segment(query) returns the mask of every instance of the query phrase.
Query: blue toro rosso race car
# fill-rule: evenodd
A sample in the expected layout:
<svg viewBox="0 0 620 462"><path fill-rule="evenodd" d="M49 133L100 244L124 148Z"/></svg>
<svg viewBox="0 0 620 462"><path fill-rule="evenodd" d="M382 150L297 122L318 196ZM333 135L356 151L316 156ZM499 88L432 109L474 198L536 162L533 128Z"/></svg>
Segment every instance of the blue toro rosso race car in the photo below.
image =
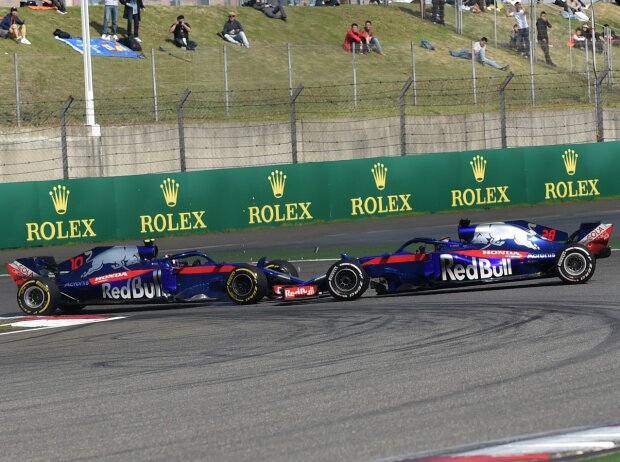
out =
<svg viewBox="0 0 620 462"><path fill-rule="evenodd" d="M556 277L568 284L585 283L594 275L596 259L610 256L611 250L608 244L614 225L597 223L583 223L577 231L569 235L565 232L525 221L510 221L472 225L468 220L461 220L458 230L458 242L447 239L414 238L406 242L394 252L381 255L353 258L343 253L341 260L331 266L322 282L332 296L338 300L353 300L358 298L370 287L381 294L537 278Z"/></svg>
<svg viewBox="0 0 620 462"><path fill-rule="evenodd" d="M58 308L66 313L77 313L87 305L119 304L130 303L198 302L213 299L229 299L238 304L253 304L267 296L275 299L278 287L302 284L295 266L284 260L274 260L267 263L263 257L256 265L241 263L218 263L200 251L191 251L158 258L158 250L152 241L147 240L143 246L125 246L97 247L57 264L53 257L38 257L20 258L6 265L9 273L18 286L17 300L20 310L29 315L52 315Z"/></svg>

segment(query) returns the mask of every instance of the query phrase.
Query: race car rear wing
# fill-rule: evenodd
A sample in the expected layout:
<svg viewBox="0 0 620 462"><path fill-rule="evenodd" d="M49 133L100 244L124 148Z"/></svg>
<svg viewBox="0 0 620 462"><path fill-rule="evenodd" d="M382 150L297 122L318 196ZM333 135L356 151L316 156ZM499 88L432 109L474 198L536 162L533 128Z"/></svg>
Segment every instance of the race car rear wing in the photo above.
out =
<svg viewBox="0 0 620 462"><path fill-rule="evenodd" d="M31 257L18 259L6 265L8 271L11 277L18 286L22 284L27 280L31 278L47 276L51 273L55 273L57 270L57 266L54 257L48 256L43 256L41 257Z"/></svg>

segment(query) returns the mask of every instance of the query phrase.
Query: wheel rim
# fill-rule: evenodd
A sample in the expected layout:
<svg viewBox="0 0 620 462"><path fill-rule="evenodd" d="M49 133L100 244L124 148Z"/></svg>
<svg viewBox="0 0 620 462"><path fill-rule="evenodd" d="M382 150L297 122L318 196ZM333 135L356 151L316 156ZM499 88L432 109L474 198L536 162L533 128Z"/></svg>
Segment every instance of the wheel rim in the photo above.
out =
<svg viewBox="0 0 620 462"><path fill-rule="evenodd" d="M354 289L358 282L358 275L354 271L347 269L342 269L338 271L333 280L336 287L339 291L344 292L348 292Z"/></svg>
<svg viewBox="0 0 620 462"><path fill-rule="evenodd" d="M583 272L583 271L587 264L586 259L583 255L579 254L571 254L566 258L564 266L566 272L571 276L580 276Z"/></svg>
<svg viewBox="0 0 620 462"><path fill-rule="evenodd" d="M45 295L44 291L40 288L35 286L36 287L30 287L26 289L23 295L23 301L27 308L32 310L36 310L42 307L45 301Z"/></svg>
<svg viewBox="0 0 620 462"><path fill-rule="evenodd" d="M254 280L250 275L244 274L237 274L233 280L231 286L235 294L236 294L240 297L245 297L251 293L254 285Z"/></svg>

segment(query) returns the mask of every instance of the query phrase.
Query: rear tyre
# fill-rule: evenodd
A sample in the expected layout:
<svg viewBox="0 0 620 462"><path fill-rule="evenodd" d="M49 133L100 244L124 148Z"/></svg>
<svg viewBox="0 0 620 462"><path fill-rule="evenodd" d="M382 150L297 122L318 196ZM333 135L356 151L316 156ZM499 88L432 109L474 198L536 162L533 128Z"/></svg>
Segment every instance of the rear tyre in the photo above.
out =
<svg viewBox="0 0 620 462"><path fill-rule="evenodd" d="M335 299L343 301L354 300L360 297L367 289L369 285L369 278L362 266L356 262L352 261L339 261L330 267L326 275L328 290Z"/></svg>
<svg viewBox="0 0 620 462"><path fill-rule="evenodd" d="M564 283L573 284L585 283L591 278L595 271L596 261L592 253L583 246L578 244L573 244L564 248L556 257L556 269L559 277Z"/></svg>
<svg viewBox="0 0 620 462"><path fill-rule="evenodd" d="M49 278L34 278L26 281L20 286L17 295L18 306L25 314L33 316L48 316L53 314L57 309L60 298L60 293L56 285L55 281Z"/></svg>
<svg viewBox="0 0 620 462"><path fill-rule="evenodd" d="M244 265L236 268L231 272L226 282L226 291L230 299L237 304L252 304L256 303L266 296L268 286L267 279L263 272L258 268L248 265Z"/></svg>

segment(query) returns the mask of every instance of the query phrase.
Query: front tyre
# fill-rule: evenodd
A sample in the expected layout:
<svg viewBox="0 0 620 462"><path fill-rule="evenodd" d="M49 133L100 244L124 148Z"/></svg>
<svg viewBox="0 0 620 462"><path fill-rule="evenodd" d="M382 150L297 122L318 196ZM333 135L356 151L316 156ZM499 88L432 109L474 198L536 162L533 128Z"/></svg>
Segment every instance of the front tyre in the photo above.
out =
<svg viewBox="0 0 620 462"><path fill-rule="evenodd" d="M360 297L367 289L369 285L369 278L362 266L356 262L352 261L339 261L330 267L326 275L328 290L335 299L343 301L354 300Z"/></svg>
<svg viewBox="0 0 620 462"><path fill-rule="evenodd" d="M596 261L592 253L583 246L578 244L573 244L564 248L556 257L556 268L558 276L564 283L573 284L585 283L591 278L595 271Z"/></svg>
<svg viewBox="0 0 620 462"><path fill-rule="evenodd" d="M293 264L286 260L280 260L276 259L270 261L266 263L264 267L271 270L287 274L293 277L298 277L299 275L297 269Z"/></svg>
<svg viewBox="0 0 620 462"><path fill-rule="evenodd" d="M34 279L29 279L20 286L17 295L18 306L25 314L33 316L48 316L53 314L57 308L60 300L60 293L54 280L48 278Z"/></svg>
<svg viewBox="0 0 620 462"><path fill-rule="evenodd" d="M226 291L230 299L237 304L252 304L256 303L266 296L268 284L265 274L257 268L248 265L244 265L236 268L231 272L226 282Z"/></svg>

